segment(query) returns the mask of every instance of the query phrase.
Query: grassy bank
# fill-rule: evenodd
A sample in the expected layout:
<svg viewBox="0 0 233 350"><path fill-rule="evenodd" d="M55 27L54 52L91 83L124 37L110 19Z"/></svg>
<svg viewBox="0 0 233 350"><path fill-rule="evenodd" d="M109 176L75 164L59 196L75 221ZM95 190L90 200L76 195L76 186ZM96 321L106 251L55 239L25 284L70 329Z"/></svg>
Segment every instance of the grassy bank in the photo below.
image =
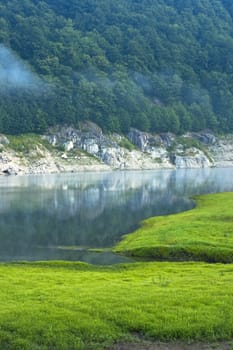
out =
<svg viewBox="0 0 233 350"><path fill-rule="evenodd" d="M222 193L218 194L195 197L198 206L192 210L173 215L151 218L143 222L140 228L132 234L125 236L123 240L116 246L115 251L128 255L142 257L151 258L159 260L197 260L211 262L218 262L229 263L233 262L233 193Z"/></svg>
<svg viewBox="0 0 233 350"><path fill-rule="evenodd" d="M136 336L148 338L168 340L180 339L211 340L232 339L233 333L233 266L229 265L196 263L141 263L115 266L111 267L96 267L84 264L74 263L55 263L41 263L0 265L0 348L5 350L10 349L44 350L101 349L119 341L133 340Z"/></svg>
<svg viewBox="0 0 233 350"><path fill-rule="evenodd" d="M214 341L233 340L233 264L210 264L203 262L143 262L105 267L88 265L83 263L55 262L42 262L40 263L22 263L0 264L0 349L7 350L91 350L110 349L113 344L147 339L152 340ZM121 252L149 257L168 259L201 259L205 260L231 262L233 245L232 236L232 224L233 192L197 197L197 208L180 214L154 218L145 221L140 229L133 234L126 237L115 249Z"/></svg>

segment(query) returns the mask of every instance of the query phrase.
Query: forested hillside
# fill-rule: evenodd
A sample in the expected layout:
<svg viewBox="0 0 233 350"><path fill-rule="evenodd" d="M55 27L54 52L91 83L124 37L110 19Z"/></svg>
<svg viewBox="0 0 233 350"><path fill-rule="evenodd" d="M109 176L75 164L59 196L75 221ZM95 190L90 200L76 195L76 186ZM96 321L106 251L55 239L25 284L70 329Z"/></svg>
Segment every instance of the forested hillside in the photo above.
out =
<svg viewBox="0 0 233 350"><path fill-rule="evenodd" d="M70 0L1 0L0 5L0 133L43 132L50 124L63 123L77 125L80 121L87 120L94 121L106 131L128 132L130 125L145 131L182 133L188 130L196 131L206 128L221 132L233 131L233 4L228 0Z"/></svg>

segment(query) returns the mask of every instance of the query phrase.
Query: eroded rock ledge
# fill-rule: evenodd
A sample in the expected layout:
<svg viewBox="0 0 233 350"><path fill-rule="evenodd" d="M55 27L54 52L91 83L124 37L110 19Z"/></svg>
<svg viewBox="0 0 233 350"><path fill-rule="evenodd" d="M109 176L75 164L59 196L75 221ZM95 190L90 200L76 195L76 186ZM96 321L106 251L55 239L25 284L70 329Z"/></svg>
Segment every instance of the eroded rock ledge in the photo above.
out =
<svg viewBox="0 0 233 350"><path fill-rule="evenodd" d="M116 169L148 169L171 168L194 168L219 167L233 167L233 135L218 137L208 131L197 133L188 133L178 137L170 133L158 134L154 135L135 129L131 129L127 137L117 134L104 134L98 126L92 123L85 123L78 129L68 126L57 126L48 130L45 136L33 135L10 136L0 135L0 174L35 174L65 172L92 171L98 171Z"/></svg>

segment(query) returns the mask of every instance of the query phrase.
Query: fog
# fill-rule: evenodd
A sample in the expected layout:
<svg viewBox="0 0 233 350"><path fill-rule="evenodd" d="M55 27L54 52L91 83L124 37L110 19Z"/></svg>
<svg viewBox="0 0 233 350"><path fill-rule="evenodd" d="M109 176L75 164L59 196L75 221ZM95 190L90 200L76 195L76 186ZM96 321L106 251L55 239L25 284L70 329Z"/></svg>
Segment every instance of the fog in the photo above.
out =
<svg viewBox="0 0 233 350"><path fill-rule="evenodd" d="M16 88L27 89L40 89L43 84L42 80L34 73L31 70L28 65L27 65L19 58L16 55L13 51L1 44L0 45L0 89L12 89Z"/></svg>

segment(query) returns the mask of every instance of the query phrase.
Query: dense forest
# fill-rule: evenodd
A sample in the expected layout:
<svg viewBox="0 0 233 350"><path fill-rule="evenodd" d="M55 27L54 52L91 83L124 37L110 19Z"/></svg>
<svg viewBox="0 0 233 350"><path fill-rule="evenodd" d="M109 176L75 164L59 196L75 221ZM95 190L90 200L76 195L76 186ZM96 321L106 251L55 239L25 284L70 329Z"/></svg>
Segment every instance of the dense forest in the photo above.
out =
<svg viewBox="0 0 233 350"><path fill-rule="evenodd" d="M233 131L233 6L229 0L71 0L1 0L0 5L0 131L5 133L42 132L50 125L59 124L72 124L76 126L84 120L90 120L98 124L106 131L127 132L131 126L145 131L182 133L188 130L196 131L207 128L220 132Z"/></svg>

